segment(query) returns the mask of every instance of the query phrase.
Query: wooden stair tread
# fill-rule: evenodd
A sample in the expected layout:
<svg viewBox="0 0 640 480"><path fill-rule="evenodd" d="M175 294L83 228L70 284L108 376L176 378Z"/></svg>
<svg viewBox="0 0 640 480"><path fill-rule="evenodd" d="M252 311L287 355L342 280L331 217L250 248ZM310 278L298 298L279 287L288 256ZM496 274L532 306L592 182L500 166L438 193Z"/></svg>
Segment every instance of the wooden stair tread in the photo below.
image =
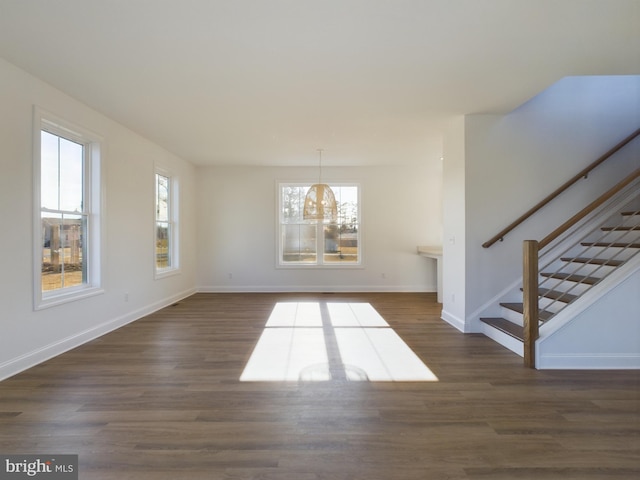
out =
<svg viewBox="0 0 640 480"><path fill-rule="evenodd" d="M507 303L500 303L500 305L510 310L514 311L518 313L523 314L523 303L505 302ZM539 320L543 321L547 321L555 313L545 310L539 310Z"/></svg>
<svg viewBox="0 0 640 480"><path fill-rule="evenodd" d="M572 282L593 285L600 281L600 278L580 275L568 273L560 272L543 272L539 275L549 278L560 279L567 280Z"/></svg>
<svg viewBox="0 0 640 480"><path fill-rule="evenodd" d="M624 211L626 212L621 212L621 215L626 216L640 215L640 211Z"/></svg>
<svg viewBox="0 0 640 480"><path fill-rule="evenodd" d="M601 247L624 248L640 248L640 243L625 243L615 242L611 243L605 242L582 242L581 245L591 247Z"/></svg>
<svg viewBox="0 0 640 480"><path fill-rule="evenodd" d="M624 226L606 227L602 227L601 230L606 231L635 231L640 230L640 226L636 225L638 226Z"/></svg>
<svg viewBox="0 0 640 480"><path fill-rule="evenodd" d="M569 257L564 257L560 260L567 262L581 263L606 266L617 267L623 264L625 262L620 260L604 259L600 258L578 257L573 258Z"/></svg>
<svg viewBox="0 0 640 480"><path fill-rule="evenodd" d="M569 303L577 299L579 296L556 290L549 289L543 288L539 288L539 296L541 297L548 298L560 301L565 303Z"/></svg>
<svg viewBox="0 0 640 480"><path fill-rule="evenodd" d="M480 318L480 321L495 328L500 331L520 341L524 341L524 332L522 327L510 321L503 318L495 317L488 318Z"/></svg>

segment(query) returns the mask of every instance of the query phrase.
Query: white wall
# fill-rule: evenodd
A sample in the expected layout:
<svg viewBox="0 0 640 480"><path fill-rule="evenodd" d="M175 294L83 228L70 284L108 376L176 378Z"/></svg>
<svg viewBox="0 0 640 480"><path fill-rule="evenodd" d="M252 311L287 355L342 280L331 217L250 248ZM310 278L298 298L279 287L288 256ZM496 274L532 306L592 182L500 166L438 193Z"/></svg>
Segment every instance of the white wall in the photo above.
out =
<svg viewBox="0 0 640 480"><path fill-rule="evenodd" d="M460 330L464 332L466 328L465 321L466 315L465 304L466 293L465 274L466 269L465 240L466 236L465 171L465 118L461 116L451 120L447 126L444 137L443 182L443 290L442 299L443 303L442 318Z"/></svg>
<svg viewBox="0 0 640 480"><path fill-rule="evenodd" d="M0 237L0 355L0 379L8 376L165 305L194 291L196 274L195 168L189 164L66 95L0 59L0 164L3 172L0 176L0 217L4 219L3 233ZM33 266L32 227L32 127L34 105L104 137L103 154L105 181L106 214L103 277L105 294L37 311L33 310L32 285ZM153 210L153 184L154 162L159 162L179 176L181 183L181 274L154 281L153 263L154 223Z"/></svg>
<svg viewBox="0 0 640 480"><path fill-rule="evenodd" d="M469 115L464 118L464 169L465 215L464 220L465 272L455 280L466 285L465 308L465 331L477 331L477 313L494 297L518 280L521 275L521 257L522 241L526 239L540 239L640 164L640 144L638 140L574 187L489 249L481 248L483 243L614 145L640 125L640 76L621 76L617 77L569 77L558 82L547 90L507 115ZM453 181L445 167L444 186L454 181L460 183L460 172L453 170ZM451 237L453 221L445 221L444 239ZM457 308L445 297L443 308L445 312ZM447 154L452 140L445 137L445 166L448 161ZM452 260L444 256L445 270Z"/></svg>
<svg viewBox="0 0 640 480"><path fill-rule="evenodd" d="M199 212L198 217L199 289L206 291L436 291L435 262L417 255L416 246L441 244L441 167L437 159L433 164L411 167L323 167L323 180L329 182L357 182L361 188L362 214L362 240L363 268L314 269L277 268L276 234L277 230L277 182L315 181L318 170L314 168L254 167L211 167L198 169Z"/></svg>
<svg viewBox="0 0 640 480"><path fill-rule="evenodd" d="M640 311L640 271L636 271L609 291L601 298L576 315L573 320L546 337L541 330L541 337L536 344L536 366L541 369L584 369L603 368L614 369L629 368L640 369L640 323L637 316Z"/></svg>

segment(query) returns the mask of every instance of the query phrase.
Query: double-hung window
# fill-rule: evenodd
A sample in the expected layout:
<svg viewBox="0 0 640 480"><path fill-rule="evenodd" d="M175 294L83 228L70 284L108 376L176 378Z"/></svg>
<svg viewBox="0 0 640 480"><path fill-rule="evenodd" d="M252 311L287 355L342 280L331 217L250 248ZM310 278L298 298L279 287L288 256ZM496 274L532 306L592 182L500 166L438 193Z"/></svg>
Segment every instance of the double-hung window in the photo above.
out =
<svg viewBox="0 0 640 480"><path fill-rule="evenodd" d="M177 178L166 171L161 169L156 169L155 178L155 246L154 250L155 262L155 273L157 278L169 274L178 273L178 183Z"/></svg>
<svg viewBox="0 0 640 480"><path fill-rule="evenodd" d="M305 220L303 214L305 196L311 185L299 183L280 183L279 188L279 221L278 264L282 266L361 266L362 256L361 242L359 186L355 184L330 184L336 199L338 210L338 217L336 222Z"/></svg>
<svg viewBox="0 0 640 480"><path fill-rule="evenodd" d="M34 119L34 191L37 210L34 225L35 238L34 308L42 308L100 292L100 211L101 207L100 150L101 140L93 134L36 109Z"/></svg>

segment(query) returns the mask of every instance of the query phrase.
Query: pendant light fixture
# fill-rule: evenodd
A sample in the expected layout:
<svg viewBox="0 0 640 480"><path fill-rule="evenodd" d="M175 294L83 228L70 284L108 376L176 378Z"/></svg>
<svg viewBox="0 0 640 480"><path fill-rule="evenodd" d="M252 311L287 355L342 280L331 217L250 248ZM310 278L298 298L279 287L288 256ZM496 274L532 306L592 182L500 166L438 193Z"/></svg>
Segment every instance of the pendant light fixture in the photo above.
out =
<svg viewBox="0 0 640 480"><path fill-rule="evenodd" d="M335 223L337 220L337 207L334 193L328 185L322 183L321 171L322 167L322 149L318 149L319 155L319 181L311 186L306 195L304 204L303 215L303 220L312 220L321 221L324 223Z"/></svg>

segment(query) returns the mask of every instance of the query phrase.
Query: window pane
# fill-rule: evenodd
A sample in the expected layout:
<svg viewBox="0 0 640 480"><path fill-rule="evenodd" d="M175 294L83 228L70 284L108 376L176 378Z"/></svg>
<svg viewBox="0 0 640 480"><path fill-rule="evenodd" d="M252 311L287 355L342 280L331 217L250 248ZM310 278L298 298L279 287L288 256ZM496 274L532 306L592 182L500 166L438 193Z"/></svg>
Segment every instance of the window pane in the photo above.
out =
<svg viewBox="0 0 640 480"><path fill-rule="evenodd" d="M77 143L68 140L64 138L60 138L59 145L60 149L59 174L59 178L60 210L72 211L83 212L83 146Z"/></svg>
<svg viewBox="0 0 640 480"><path fill-rule="evenodd" d="M358 262L358 236L357 231L350 228L346 225L340 225L332 224L324 227L324 254L323 259L325 263L351 263Z"/></svg>
<svg viewBox="0 0 640 480"><path fill-rule="evenodd" d="M63 218L62 228L60 237L62 264L63 262L63 286L66 287L81 285L86 282L86 275L85 250L83 247L84 232L86 231L86 220L83 216L77 215L65 215Z"/></svg>
<svg viewBox="0 0 640 480"><path fill-rule="evenodd" d="M45 131L41 131L41 138L41 207L51 209L59 209L59 168L58 141L59 137Z"/></svg>
<svg viewBox="0 0 640 480"><path fill-rule="evenodd" d="M357 263L359 259L358 230L358 186L341 186L333 188L338 206L338 225L328 226L325 230L325 246L329 247L333 246L333 249L325 248L325 254L324 258L325 262Z"/></svg>
<svg viewBox="0 0 640 480"><path fill-rule="evenodd" d="M62 215L54 214L48 214L42 213L42 260L41 265L42 287L42 291L47 291L62 288L62 260L60 257L61 246L60 241L60 233L62 221Z"/></svg>
<svg viewBox="0 0 640 480"><path fill-rule="evenodd" d="M304 200L309 187L299 186L285 186L282 190L282 211L283 223L300 223L303 221L302 214L303 214Z"/></svg>
<svg viewBox="0 0 640 480"><path fill-rule="evenodd" d="M283 226L283 262L292 262L315 263L317 259L316 250L316 229L315 225L293 225L289 224Z"/></svg>
<svg viewBox="0 0 640 480"><path fill-rule="evenodd" d="M162 222L158 221L156 224L156 268L161 269L171 267L171 258L169 254L170 250L170 224L167 222Z"/></svg>
<svg viewBox="0 0 640 480"><path fill-rule="evenodd" d="M338 223L343 224L353 224L358 223L358 188L355 186L343 186L341 187L332 187L338 204Z"/></svg>
<svg viewBox="0 0 640 480"><path fill-rule="evenodd" d="M156 189L155 193L156 227L155 250L155 267L156 271L167 270L177 267L177 260L174 256L174 236L176 235L175 226L175 222L172 211L172 205L174 192L172 182L174 181L171 177L156 173L155 176Z"/></svg>
<svg viewBox="0 0 640 480"><path fill-rule="evenodd" d="M156 211L156 218L158 221L169 222L169 178L161 175L156 174Z"/></svg>
<svg viewBox="0 0 640 480"><path fill-rule="evenodd" d="M87 283L86 244L87 219L83 216L42 213L42 259L41 268L42 292L80 285Z"/></svg>

